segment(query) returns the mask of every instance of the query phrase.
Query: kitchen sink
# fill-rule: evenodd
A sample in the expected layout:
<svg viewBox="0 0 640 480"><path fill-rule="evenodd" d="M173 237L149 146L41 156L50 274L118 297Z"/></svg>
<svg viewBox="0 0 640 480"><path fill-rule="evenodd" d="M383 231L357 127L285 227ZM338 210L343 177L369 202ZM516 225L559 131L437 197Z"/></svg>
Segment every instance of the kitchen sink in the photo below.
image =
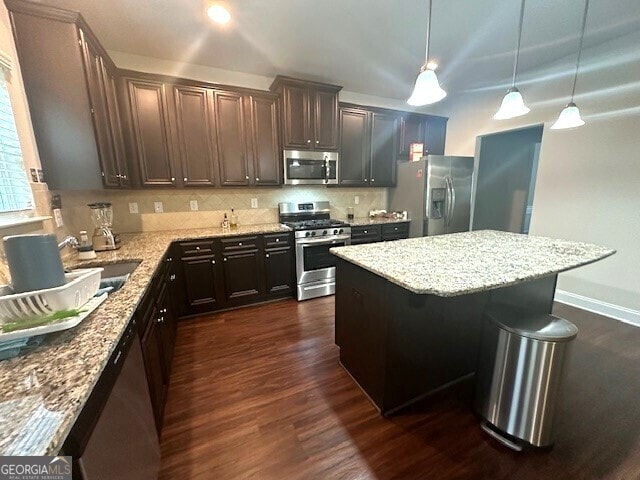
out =
<svg viewBox="0 0 640 480"><path fill-rule="evenodd" d="M102 275L103 279L107 278L118 277L130 274L139 266L141 262L137 261L132 261L128 262L116 263L102 265L98 264L94 265L96 267L100 267L104 268Z"/></svg>
<svg viewBox="0 0 640 480"><path fill-rule="evenodd" d="M123 287L128 280L130 276L140 264L142 261L126 261L126 262L102 264L97 262L76 267L79 268L103 268L104 270L101 275L100 290L108 288L108 293L113 293Z"/></svg>

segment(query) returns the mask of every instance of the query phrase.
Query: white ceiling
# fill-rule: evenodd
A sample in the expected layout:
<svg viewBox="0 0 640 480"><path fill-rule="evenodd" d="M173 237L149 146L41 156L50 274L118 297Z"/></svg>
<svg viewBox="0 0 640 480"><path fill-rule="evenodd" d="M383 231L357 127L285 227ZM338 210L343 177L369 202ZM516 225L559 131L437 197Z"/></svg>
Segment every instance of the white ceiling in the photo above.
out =
<svg viewBox="0 0 640 480"><path fill-rule="evenodd" d="M106 48L111 50L274 77L278 73L340 84L347 90L398 99L407 98L424 55L427 0L229 0L225 2L232 14L232 23L224 28L215 25L204 15L206 0L44 0L43 3L80 11ZM438 60L440 81L449 92L495 84L511 76L520 4L519 0L434 0L433 11L431 57ZM530 0L526 2L520 67L523 72L575 53L577 49L584 0ZM586 48L640 29L640 0L591 0L585 42Z"/></svg>

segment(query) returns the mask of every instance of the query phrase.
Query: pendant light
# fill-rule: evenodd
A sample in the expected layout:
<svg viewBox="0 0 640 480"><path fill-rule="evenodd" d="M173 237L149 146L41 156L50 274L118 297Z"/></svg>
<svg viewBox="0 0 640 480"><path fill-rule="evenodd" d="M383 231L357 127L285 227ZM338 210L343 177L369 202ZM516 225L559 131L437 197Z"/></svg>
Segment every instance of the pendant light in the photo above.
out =
<svg viewBox="0 0 640 480"><path fill-rule="evenodd" d="M428 0L428 17L427 26L426 45L425 64L421 67L420 72L416 80L414 89L412 95L407 101L408 104L414 106L421 106L438 102L446 96L446 92L440 87L435 71L437 65L429 62L429 50L431 23L431 12L432 0Z"/></svg>
<svg viewBox="0 0 640 480"><path fill-rule="evenodd" d="M551 127L551 129L564 129L578 127L584 125L585 123L582 119L577 105L573 102L579 66L584 35L589 4L589 0L585 0L585 6L583 15L581 35L580 39L576 65L570 102L567 105L560 113L559 117Z"/></svg>
<svg viewBox="0 0 640 480"><path fill-rule="evenodd" d="M523 97L515 85L516 81L517 70L522 33L523 23L525 4L525 0L522 0L521 4L519 24L519 30L516 54L514 62L513 74L511 87L507 92L498 111L493 118L497 120L514 118L528 113L530 110L524 103Z"/></svg>

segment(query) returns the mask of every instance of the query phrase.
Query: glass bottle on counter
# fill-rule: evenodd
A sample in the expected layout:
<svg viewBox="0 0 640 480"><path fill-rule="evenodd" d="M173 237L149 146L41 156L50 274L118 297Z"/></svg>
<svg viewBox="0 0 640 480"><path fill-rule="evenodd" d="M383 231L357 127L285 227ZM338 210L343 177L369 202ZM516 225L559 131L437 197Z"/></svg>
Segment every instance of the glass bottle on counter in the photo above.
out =
<svg viewBox="0 0 640 480"><path fill-rule="evenodd" d="M230 224L226 211L224 214L224 217L221 225L223 230L228 230L230 226Z"/></svg>
<svg viewBox="0 0 640 480"><path fill-rule="evenodd" d="M230 224L230 228L234 230L238 228L238 217L233 208L231 210L230 220L229 222Z"/></svg>

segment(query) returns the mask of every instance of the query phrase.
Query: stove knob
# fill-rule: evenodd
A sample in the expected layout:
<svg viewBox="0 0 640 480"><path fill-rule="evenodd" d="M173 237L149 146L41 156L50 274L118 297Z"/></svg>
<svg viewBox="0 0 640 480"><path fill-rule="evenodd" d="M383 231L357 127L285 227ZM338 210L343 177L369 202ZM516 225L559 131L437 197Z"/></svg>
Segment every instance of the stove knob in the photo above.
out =
<svg viewBox="0 0 640 480"><path fill-rule="evenodd" d="M333 232L334 235L337 235L338 234L338 230L336 229L334 229Z"/></svg>
<svg viewBox="0 0 640 480"><path fill-rule="evenodd" d="M311 236L316 236L316 231L312 231L311 234Z"/></svg>
<svg viewBox="0 0 640 480"><path fill-rule="evenodd" d="M312 233L308 231L305 233L305 237L309 237L311 234Z"/></svg>
<svg viewBox="0 0 640 480"><path fill-rule="evenodd" d="M327 230L324 230L323 233L323 235L327 235Z"/></svg>
<svg viewBox="0 0 640 480"><path fill-rule="evenodd" d="M343 233L343 229L339 229L339 232L337 233L342 234Z"/></svg>

